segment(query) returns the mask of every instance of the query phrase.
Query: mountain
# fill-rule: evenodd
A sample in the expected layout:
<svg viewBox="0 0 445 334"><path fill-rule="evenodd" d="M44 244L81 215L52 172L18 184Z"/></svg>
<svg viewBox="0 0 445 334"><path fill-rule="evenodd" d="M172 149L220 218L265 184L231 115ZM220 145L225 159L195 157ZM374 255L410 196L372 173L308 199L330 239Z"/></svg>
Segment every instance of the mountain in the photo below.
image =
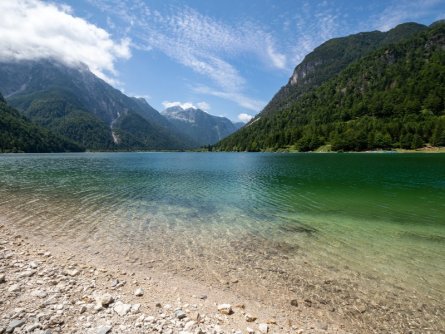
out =
<svg viewBox="0 0 445 334"><path fill-rule="evenodd" d="M127 96L97 77L85 66L71 67L49 60L6 63L0 63L0 88L8 102L32 121L56 133L67 137L87 148L95 150L121 149L182 149L191 147L191 141L180 134L174 132L169 123L154 109L144 100L132 98Z"/></svg>
<svg viewBox="0 0 445 334"><path fill-rule="evenodd" d="M246 124L243 122L235 122L233 123L237 130L238 130L244 126Z"/></svg>
<svg viewBox="0 0 445 334"><path fill-rule="evenodd" d="M281 88L264 109L261 115L277 112L285 108L300 96L323 83L338 74L349 65L372 51L389 44L402 41L427 28L426 26L415 23L404 23L386 32L375 31L371 32L364 32L344 37L331 39L321 45L315 49L305 57L301 64L297 66L287 84Z"/></svg>
<svg viewBox="0 0 445 334"><path fill-rule="evenodd" d="M428 27L410 23L401 25L385 33L378 32L362 33L328 41L309 54L296 68L287 85L280 90L262 112L243 128L216 145L216 150L265 150L296 149L302 151L315 150L327 144L335 150L359 151L372 149L415 148L428 144L435 145L445 145L445 112L444 107L445 85L445 23L438 22Z"/></svg>
<svg viewBox="0 0 445 334"><path fill-rule="evenodd" d="M228 119L224 117L213 116L199 109L192 108L184 109L179 106L174 106L162 111L161 114L182 134L190 138L199 146L212 145L236 131L244 124L242 123L233 123Z"/></svg>
<svg viewBox="0 0 445 334"><path fill-rule="evenodd" d="M7 105L2 95L0 93L0 152L27 152L31 153L44 152L74 152L83 151L83 148L68 140L54 134L47 130L32 123L24 117L16 110Z"/></svg>

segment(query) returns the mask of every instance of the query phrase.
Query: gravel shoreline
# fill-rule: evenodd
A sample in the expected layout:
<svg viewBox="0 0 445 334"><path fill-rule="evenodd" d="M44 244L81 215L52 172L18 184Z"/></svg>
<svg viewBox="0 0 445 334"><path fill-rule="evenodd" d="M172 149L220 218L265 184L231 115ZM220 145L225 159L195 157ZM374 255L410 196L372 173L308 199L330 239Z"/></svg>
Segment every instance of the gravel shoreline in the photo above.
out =
<svg viewBox="0 0 445 334"><path fill-rule="evenodd" d="M303 313L298 319L292 315L251 300L245 300L235 294L195 282L187 282L168 273L157 275L146 268L143 274L129 271L108 265L101 266L81 253L76 254L56 245L37 243L20 231L5 224L0 224L0 333L34 333L38 334L71 333L184 333L202 334L212 333L347 333L339 326L316 319L316 315ZM298 307L298 302L294 301L290 307Z"/></svg>

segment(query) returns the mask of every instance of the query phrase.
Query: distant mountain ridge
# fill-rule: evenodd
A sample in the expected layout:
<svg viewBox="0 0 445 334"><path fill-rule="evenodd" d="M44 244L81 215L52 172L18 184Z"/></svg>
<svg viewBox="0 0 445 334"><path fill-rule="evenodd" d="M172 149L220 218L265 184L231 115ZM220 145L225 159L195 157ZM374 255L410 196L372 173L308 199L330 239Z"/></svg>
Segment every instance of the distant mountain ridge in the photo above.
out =
<svg viewBox="0 0 445 334"><path fill-rule="evenodd" d="M179 131L179 132L193 140L193 142L200 146L212 145L231 134L240 128L244 124L236 123L232 123L228 118L211 115L200 109L194 108L189 108L185 109L180 106L175 106L166 109L160 113Z"/></svg>
<svg viewBox="0 0 445 334"><path fill-rule="evenodd" d="M216 150L252 151L289 149L303 151L312 151L326 146L326 149L353 151L399 148L417 148L427 144L438 146L445 146L445 23L441 20L428 27L413 23L402 24L385 33L379 32L361 33L325 42L306 57L295 69L286 86L282 87L261 113L240 130L215 145Z"/></svg>
<svg viewBox="0 0 445 334"><path fill-rule="evenodd" d="M32 61L0 63L0 90L10 104L20 110L24 115L37 124L45 127L57 134L65 136L85 147L93 150L126 149L170 150L190 148L194 146L191 140L180 133L171 128L169 122L145 101L129 97L122 93L91 73L86 66L82 67L70 67L51 60Z"/></svg>

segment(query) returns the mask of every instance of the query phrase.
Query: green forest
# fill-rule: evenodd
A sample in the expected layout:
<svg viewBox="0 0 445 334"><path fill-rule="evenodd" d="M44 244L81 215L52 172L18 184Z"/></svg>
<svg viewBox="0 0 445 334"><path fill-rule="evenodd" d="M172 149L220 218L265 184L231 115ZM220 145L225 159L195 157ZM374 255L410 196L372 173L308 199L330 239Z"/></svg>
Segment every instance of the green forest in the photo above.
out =
<svg viewBox="0 0 445 334"><path fill-rule="evenodd" d="M16 110L8 106L0 93L0 152L5 153L10 153L22 152L31 153L54 152L72 152L83 151L83 148L69 140L60 136L56 135L41 127L32 123Z"/></svg>
<svg viewBox="0 0 445 334"><path fill-rule="evenodd" d="M335 151L357 151L400 148L407 149L416 149L426 145L445 146L445 23L439 22L407 39L395 44L389 44L370 52L352 63L328 80L298 96L283 97L282 89L280 105L276 110L269 105L266 112L261 113L241 130L223 140L211 149L216 150L243 151L261 151L287 149L302 151L313 151L326 146Z"/></svg>

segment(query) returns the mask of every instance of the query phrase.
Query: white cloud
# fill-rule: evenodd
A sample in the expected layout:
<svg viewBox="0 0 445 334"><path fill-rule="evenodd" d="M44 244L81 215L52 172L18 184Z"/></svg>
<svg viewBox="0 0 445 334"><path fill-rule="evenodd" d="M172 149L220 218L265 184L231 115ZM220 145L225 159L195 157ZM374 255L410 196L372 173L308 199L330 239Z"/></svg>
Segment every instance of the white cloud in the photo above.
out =
<svg viewBox="0 0 445 334"><path fill-rule="evenodd" d="M152 98L152 96L148 94L138 94L130 93L126 95L131 96L133 96L137 98L142 98L146 100L147 102L147 100L151 100Z"/></svg>
<svg viewBox="0 0 445 334"><path fill-rule="evenodd" d="M370 19L358 21L353 15L348 16L350 9L346 9L341 5L331 1L311 1L307 0L301 7L301 9L286 24L287 28L294 32L294 39L289 39L288 45L283 47L284 53L287 57L289 66L294 66L300 63L308 53L321 44L329 39L363 31L371 31L377 29L382 31L386 31L401 23L412 21L419 21L432 16L445 17L445 13L442 7L445 0L392 0L377 2L371 2L353 5L358 15L359 11ZM377 12L377 8L382 8Z"/></svg>
<svg viewBox="0 0 445 334"><path fill-rule="evenodd" d="M385 8L382 13L372 18L373 22L373 28L383 31L387 31L402 23L410 21L415 21L429 15L434 11L438 14L442 14L442 17L445 16L445 12L440 13L440 9L436 6L444 3L443 0L419 0L415 1L407 0L402 0Z"/></svg>
<svg viewBox="0 0 445 334"><path fill-rule="evenodd" d="M341 9L330 6L327 2L317 3L305 2L301 11L294 16L292 23L294 31L295 40L290 42L294 44L289 46L289 57L292 59L291 63L292 69L302 61L307 54L322 43L334 37L338 36L340 31L348 24L348 21L343 19L341 15Z"/></svg>
<svg viewBox="0 0 445 334"><path fill-rule="evenodd" d="M246 20L232 24L227 23L200 13L192 8L185 6L164 5L162 13L154 10L145 3L137 0L88 0L105 12L127 24L130 28L137 48L144 50L158 50L177 62L212 81L216 88L212 89L210 95L222 97L250 109L256 108L259 104L253 99L245 96L246 80L237 66L235 61L241 56L247 55L254 56L263 63L263 67L271 69L287 70L287 56L279 50L279 46L276 39L259 25ZM201 93L209 95L210 91Z"/></svg>
<svg viewBox="0 0 445 334"><path fill-rule="evenodd" d="M244 113L242 113L238 115L238 119L243 122L246 123L248 123L254 116Z"/></svg>
<svg viewBox="0 0 445 334"><path fill-rule="evenodd" d="M165 108L169 108L178 106L182 108L183 109L191 109L189 108L196 109L200 109L204 111L208 111L210 109L210 105L206 102L205 101L199 102L195 105L194 103L190 102L169 101L165 101L161 103Z"/></svg>
<svg viewBox="0 0 445 334"><path fill-rule="evenodd" d="M285 69L286 67L286 56L283 54L276 52L272 46L273 45L268 45L267 48L267 52L275 67L282 69Z"/></svg>
<svg viewBox="0 0 445 334"><path fill-rule="evenodd" d="M169 108L178 106L182 108L183 109L190 109L188 108L198 109L192 104L194 103L189 102L181 103L183 102L174 101L176 102L170 101L165 101L161 103L165 108Z"/></svg>
<svg viewBox="0 0 445 334"><path fill-rule="evenodd" d="M244 108L257 112L263 109L265 102L250 98L241 93L235 92L227 92L219 90L215 90L205 86L199 86L192 88L196 93L205 94L218 97L235 102Z"/></svg>
<svg viewBox="0 0 445 334"><path fill-rule="evenodd" d="M103 79L113 83L117 82L112 78L117 74L114 65L117 59L127 59L131 57L130 46L130 39L124 39L117 42L112 39L108 32L92 24L81 18L73 16L71 7L64 5L58 5L37 0L16 0L14 1L0 1L0 61L35 60L46 58L53 58L68 65L74 66L82 64L86 64L91 71Z"/></svg>
<svg viewBox="0 0 445 334"><path fill-rule="evenodd" d="M210 105L207 102L203 101L198 103L197 102L197 107L202 110L205 111L207 111L211 109Z"/></svg>

